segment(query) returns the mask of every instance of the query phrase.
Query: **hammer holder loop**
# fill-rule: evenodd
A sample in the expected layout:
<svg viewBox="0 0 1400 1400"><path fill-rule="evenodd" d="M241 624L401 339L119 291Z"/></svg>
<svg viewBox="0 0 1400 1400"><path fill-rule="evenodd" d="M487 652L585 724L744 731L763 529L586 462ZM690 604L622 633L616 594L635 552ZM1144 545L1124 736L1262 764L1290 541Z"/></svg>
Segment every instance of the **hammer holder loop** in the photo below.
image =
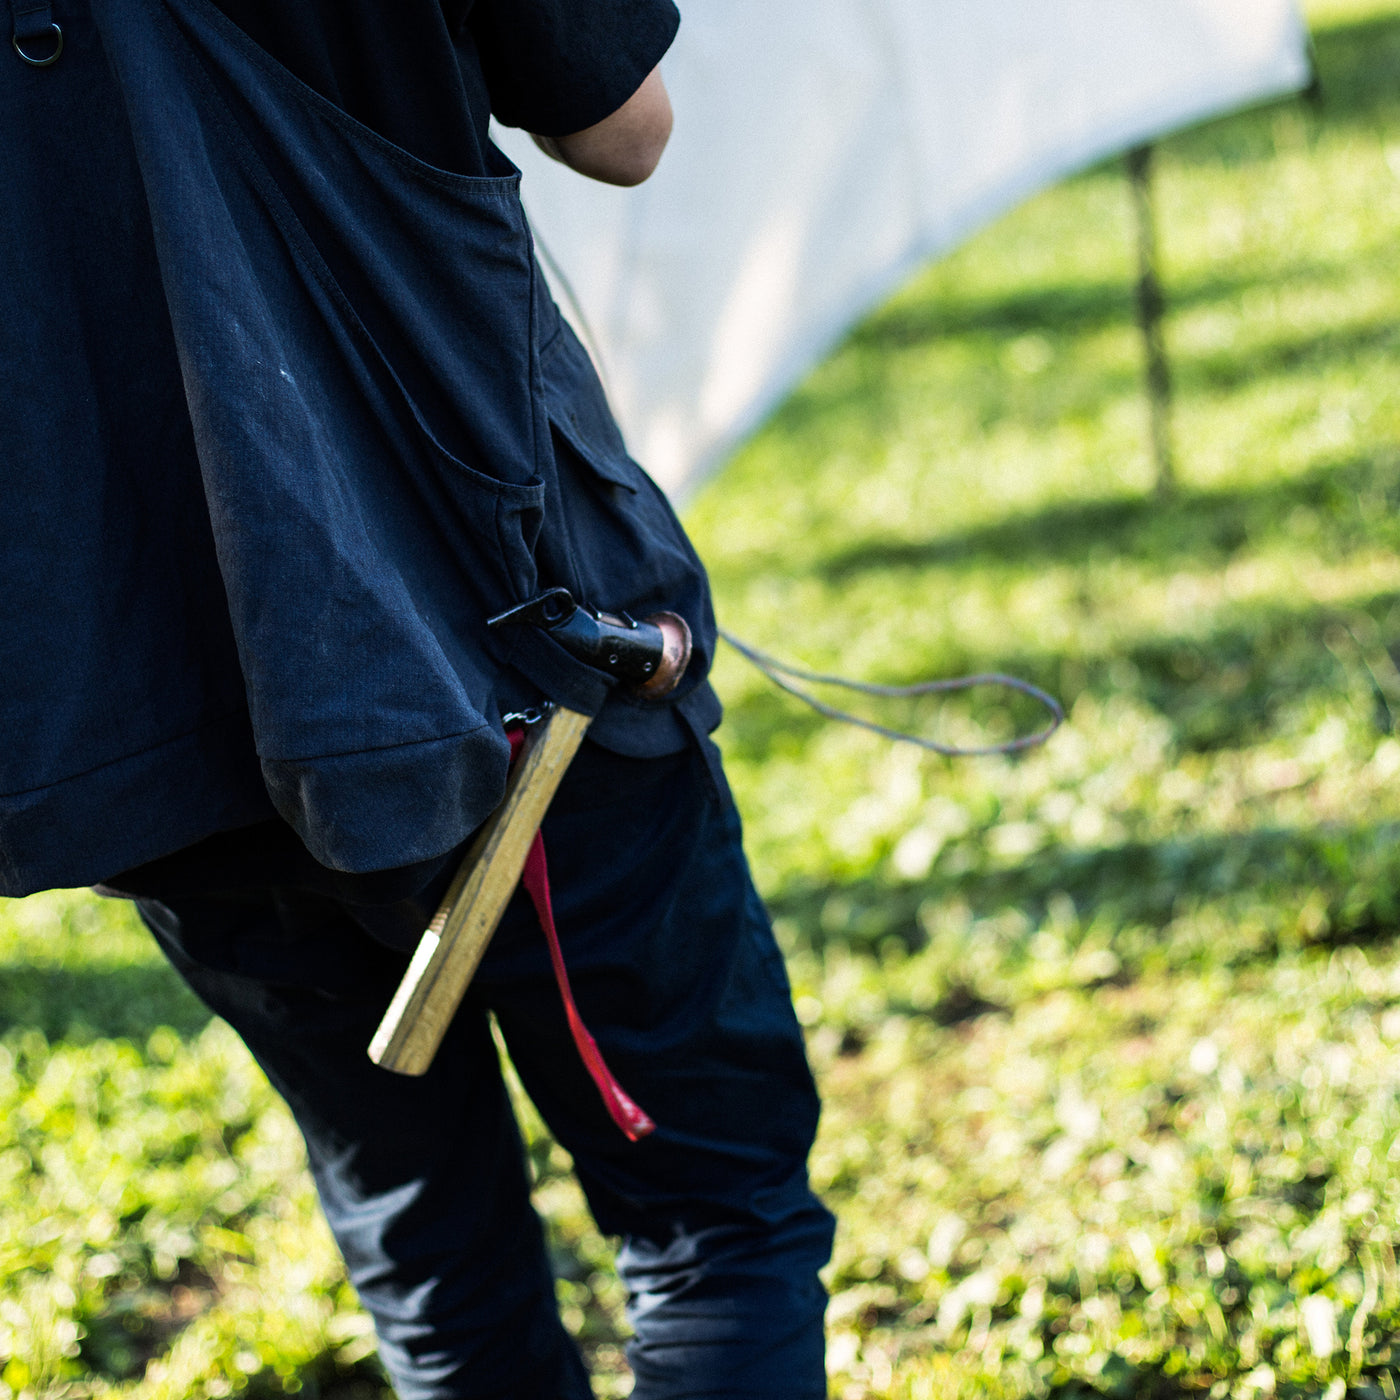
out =
<svg viewBox="0 0 1400 1400"><path fill-rule="evenodd" d="M625 612L607 613L576 601L566 588L557 587L488 620L488 626L532 625L546 632L577 660L615 679L628 688L653 692L659 669L669 662L666 633L652 621L638 621Z"/></svg>

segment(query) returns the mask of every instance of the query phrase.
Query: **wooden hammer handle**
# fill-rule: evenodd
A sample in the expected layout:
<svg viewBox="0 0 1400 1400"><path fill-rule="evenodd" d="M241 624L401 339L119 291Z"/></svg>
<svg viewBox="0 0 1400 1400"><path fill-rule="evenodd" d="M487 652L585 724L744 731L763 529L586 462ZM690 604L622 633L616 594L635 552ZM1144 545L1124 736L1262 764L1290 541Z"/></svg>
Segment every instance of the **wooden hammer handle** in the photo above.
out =
<svg viewBox="0 0 1400 1400"><path fill-rule="evenodd" d="M427 928L369 1048L370 1059L380 1067L411 1076L426 1073L519 881L531 844L552 799L589 726L590 717L557 705L540 724L527 730L524 745L512 769L503 802L488 819L467 852L435 916Z"/></svg>

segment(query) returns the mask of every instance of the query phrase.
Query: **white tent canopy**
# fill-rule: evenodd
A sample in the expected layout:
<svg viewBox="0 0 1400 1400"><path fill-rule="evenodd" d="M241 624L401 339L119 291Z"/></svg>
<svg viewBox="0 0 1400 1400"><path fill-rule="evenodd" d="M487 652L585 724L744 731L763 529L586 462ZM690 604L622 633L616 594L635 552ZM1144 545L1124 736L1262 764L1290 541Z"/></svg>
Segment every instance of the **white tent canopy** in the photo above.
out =
<svg viewBox="0 0 1400 1400"><path fill-rule="evenodd" d="M676 108L676 131L657 175L636 190L617 190L582 180L542 157L520 132L501 132L501 144L525 171L525 201L541 240L574 294L633 453L672 495L685 494L858 318L929 257L947 250L1031 191L1102 156L1191 122L1302 86L1308 76L1305 31L1291 0L688 0L680 37L662 67Z"/></svg>

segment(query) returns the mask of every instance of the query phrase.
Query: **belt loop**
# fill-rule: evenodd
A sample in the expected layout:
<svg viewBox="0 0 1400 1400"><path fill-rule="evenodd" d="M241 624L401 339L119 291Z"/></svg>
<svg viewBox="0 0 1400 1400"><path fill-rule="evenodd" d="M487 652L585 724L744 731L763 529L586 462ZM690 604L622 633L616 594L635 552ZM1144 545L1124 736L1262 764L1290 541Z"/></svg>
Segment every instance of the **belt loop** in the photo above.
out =
<svg viewBox="0 0 1400 1400"><path fill-rule="evenodd" d="M11 0L13 19L12 45L17 55L28 65L40 68L52 66L62 54L64 43L63 30L53 18L51 0Z"/></svg>

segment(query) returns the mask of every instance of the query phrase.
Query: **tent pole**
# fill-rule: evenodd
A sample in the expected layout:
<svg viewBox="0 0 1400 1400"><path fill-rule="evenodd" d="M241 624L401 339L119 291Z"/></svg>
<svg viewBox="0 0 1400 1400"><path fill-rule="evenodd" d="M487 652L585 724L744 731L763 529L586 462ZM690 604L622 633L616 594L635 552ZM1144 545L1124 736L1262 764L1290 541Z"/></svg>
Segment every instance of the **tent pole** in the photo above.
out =
<svg viewBox="0 0 1400 1400"><path fill-rule="evenodd" d="M1155 490L1160 497L1172 494L1176 484L1171 437L1171 380L1163 333L1165 302L1158 270L1157 243L1152 204L1151 174L1153 146L1141 145L1128 150L1126 161L1135 219L1138 272L1136 287L1136 312L1144 347L1145 388L1148 401L1151 442L1156 473Z"/></svg>

